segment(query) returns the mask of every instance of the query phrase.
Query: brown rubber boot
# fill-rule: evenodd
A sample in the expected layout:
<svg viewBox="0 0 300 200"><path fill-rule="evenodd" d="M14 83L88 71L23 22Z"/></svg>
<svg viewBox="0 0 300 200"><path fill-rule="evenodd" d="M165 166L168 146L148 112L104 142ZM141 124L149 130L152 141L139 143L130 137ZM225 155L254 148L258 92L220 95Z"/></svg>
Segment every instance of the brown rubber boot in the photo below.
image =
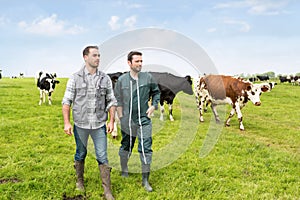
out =
<svg viewBox="0 0 300 200"><path fill-rule="evenodd" d="M100 172L100 176L102 180L102 184L104 191L104 195L105 199L110 200L114 200L114 197L112 195L111 188L111 184L110 175L111 167L110 167L106 164L102 164L100 165L99 166Z"/></svg>
<svg viewBox="0 0 300 200"><path fill-rule="evenodd" d="M74 167L76 171L77 180L76 185L76 189L82 191L86 190L84 188L84 161L75 161L74 166Z"/></svg>

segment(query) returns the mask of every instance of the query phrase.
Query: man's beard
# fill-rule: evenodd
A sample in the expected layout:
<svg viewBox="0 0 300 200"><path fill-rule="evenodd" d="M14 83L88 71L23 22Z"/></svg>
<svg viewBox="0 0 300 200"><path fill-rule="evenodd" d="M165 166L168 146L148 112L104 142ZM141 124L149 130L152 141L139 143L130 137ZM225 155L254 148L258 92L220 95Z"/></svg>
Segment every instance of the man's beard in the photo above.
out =
<svg viewBox="0 0 300 200"><path fill-rule="evenodd" d="M91 65L91 67L95 69L98 68L99 65Z"/></svg>
<svg viewBox="0 0 300 200"><path fill-rule="evenodd" d="M135 67L137 68L132 68L132 69L135 73L139 73L141 71L141 67Z"/></svg>

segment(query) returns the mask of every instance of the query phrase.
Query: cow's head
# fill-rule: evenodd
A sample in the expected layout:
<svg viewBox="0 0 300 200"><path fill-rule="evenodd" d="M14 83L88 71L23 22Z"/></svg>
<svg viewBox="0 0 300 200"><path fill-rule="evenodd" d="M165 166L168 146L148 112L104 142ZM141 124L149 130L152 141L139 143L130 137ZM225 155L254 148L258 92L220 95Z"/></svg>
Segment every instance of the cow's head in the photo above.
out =
<svg viewBox="0 0 300 200"><path fill-rule="evenodd" d="M246 93L248 98L254 105L259 106L261 105L260 96L263 92L267 92L270 91L270 86L267 84L248 84L247 86Z"/></svg>
<svg viewBox="0 0 300 200"><path fill-rule="evenodd" d="M59 84L59 81L52 78L47 78L45 82L45 86L46 90L50 93L54 91L56 84Z"/></svg>
<svg viewBox="0 0 300 200"><path fill-rule="evenodd" d="M183 91L184 92L190 95L194 94L193 93L192 84L192 82L193 84L192 79L190 75L186 75L188 76L185 76L185 80L187 81L188 85L186 86L184 86Z"/></svg>

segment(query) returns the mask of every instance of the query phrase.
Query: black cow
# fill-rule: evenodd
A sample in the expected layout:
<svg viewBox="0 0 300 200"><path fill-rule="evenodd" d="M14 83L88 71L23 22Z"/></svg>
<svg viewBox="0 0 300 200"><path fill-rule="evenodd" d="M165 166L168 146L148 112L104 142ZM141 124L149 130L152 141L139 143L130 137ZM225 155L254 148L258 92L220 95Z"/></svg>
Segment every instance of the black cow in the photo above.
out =
<svg viewBox="0 0 300 200"><path fill-rule="evenodd" d="M114 73L109 73L107 74L110 78L112 82L113 88L114 88L116 83L118 79L123 73L124 72L116 72Z"/></svg>
<svg viewBox="0 0 300 200"><path fill-rule="evenodd" d="M289 76L279 76L279 79L281 83L287 82L291 83L291 77Z"/></svg>
<svg viewBox="0 0 300 200"><path fill-rule="evenodd" d="M153 72L149 72L157 83L161 93L160 100L160 112L161 110L160 120L163 120L164 108L164 102L167 102L169 106L169 117L171 121L175 121L174 120L172 112L173 101L177 93L181 91L190 95L194 94L193 93L192 84L192 80L190 76L182 77L176 76L170 73Z"/></svg>
<svg viewBox="0 0 300 200"><path fill-rule="evenodd" d="M269 80L269 76L267 75L257 75L257 78L261 81L268 81Z"/></svg>
<svg viewBox="0 0 300 200"><path fill-rule="evenodd" d="M258 80L257 79L256 77L250 77L249 80L250 82L254 82Z"/></svg>
<svg viewBox="0 0 300 200"><path fill-rule="evenodd" d="M53 74L41 71L42 72L39 72L36 78L36 80L37 86L40 91L40 98L39 105L41 105L43 101L45 104L45 99L47 94L48 96L48 101L50 106L52 103L51 95L54 91L56 84L59 84L59 82L60 81L56 80L56 75L55 73Z"/></svg>

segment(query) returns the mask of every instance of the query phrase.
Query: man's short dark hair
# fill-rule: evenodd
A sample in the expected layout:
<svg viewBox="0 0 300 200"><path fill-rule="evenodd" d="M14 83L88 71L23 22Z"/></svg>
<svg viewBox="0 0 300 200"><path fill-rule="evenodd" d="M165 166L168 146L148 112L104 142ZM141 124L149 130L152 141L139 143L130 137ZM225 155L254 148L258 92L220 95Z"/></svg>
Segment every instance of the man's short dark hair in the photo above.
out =
<svg viewBox="0 0 300 200"><path fill-rule="evenodd" d="M127 60L131 62L132 61L132 57L135 55L142 56L142 53L138 51L132 51L128 53Z"/></svg>
<svg viewBox="0 0 300 200"><path fill-rule="evenodd" d="M97 46L89 46L85 47L85 49L83 51L83 56L88 55L90 50L91 49L95 49L99 50L99 47Z"/></svg>

